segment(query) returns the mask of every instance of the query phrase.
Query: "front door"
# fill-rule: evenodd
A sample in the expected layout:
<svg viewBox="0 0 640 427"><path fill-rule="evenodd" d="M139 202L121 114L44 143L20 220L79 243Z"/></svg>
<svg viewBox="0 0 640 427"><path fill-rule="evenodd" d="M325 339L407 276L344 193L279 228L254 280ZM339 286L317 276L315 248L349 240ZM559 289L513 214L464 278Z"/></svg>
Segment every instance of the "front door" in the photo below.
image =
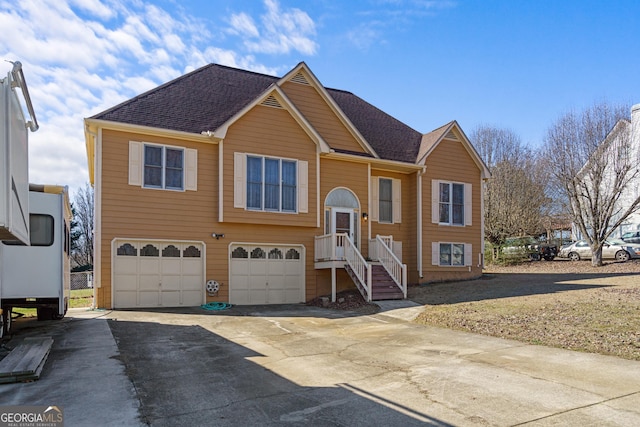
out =
<svg viewBox="0 0 640 427"><path fill-rule="evenodd" d="M332 233L343 233L347 235L357 248L357 239L355 217L355 213L353 209L341 208L332 208ZM340 258L344 257L344 243L339 239L337 243L336 254Z"/></svg>

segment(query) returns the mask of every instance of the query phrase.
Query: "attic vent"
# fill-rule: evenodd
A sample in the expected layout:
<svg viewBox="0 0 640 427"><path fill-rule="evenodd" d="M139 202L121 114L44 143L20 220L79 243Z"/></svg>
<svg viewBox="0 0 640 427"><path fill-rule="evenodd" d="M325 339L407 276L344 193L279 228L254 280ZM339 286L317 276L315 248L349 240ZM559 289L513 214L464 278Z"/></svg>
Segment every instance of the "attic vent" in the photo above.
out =
<svg viewBox="0 0 640 427"><path fill-rule="evenodd" d="M452 140L459 141L459 139L455 134L453 131L449 131L444 138Z"/></svg>
<svg viewBox="0 0 640 427"><path fill-rule="evenodd" d="M292 82L298 83L300 84L309 85L309 83L305 76L300 72L299 72L289 80Z"/></svg>
<svg viewBox="0 0 640 427"><path fill-rule="evenodd" d="M281 104L278 101L273 95L271 95L265 99L261 104L261 105L266 106L278 108L283 108Z"/></svg>

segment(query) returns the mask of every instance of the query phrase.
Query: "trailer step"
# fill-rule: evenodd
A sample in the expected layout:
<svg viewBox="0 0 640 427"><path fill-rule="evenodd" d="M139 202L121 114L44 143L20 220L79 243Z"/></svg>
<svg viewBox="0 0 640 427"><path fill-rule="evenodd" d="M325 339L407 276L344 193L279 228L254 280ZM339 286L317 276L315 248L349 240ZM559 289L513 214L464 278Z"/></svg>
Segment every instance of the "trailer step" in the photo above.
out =
<svg viewBox="0 0 640 427"><path fill-rule="evenodd" d="M25 339L18 345L5 357L0 362L0 384L4 383L25 382L39 379L41 373L52 346L54 340L50 337L31 337Z"/></svg>

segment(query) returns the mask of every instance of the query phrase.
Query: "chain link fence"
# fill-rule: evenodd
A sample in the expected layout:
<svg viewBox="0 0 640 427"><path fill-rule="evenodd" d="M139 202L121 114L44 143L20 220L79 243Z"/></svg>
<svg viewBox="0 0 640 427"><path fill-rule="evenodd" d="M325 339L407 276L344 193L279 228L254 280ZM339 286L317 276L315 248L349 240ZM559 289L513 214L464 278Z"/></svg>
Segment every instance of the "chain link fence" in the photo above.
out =
<svg viewBox="0 0 640 427"><path fill-rule="evenodd" d="M71 290L88 289L93 288L93 276L92 272L76 272L72 273L71 272L70 285Z"/></svg>

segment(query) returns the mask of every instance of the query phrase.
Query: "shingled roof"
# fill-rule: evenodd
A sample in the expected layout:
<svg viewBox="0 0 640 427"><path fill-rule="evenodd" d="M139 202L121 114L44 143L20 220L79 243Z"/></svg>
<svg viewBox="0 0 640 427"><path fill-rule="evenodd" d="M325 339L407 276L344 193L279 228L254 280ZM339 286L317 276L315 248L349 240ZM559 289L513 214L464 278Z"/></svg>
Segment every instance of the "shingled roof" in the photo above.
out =
<svg viewBox="0 0 640 427"><path fill-rule="evenodd" d="M199 134L217 128L279 80L280 78L276 77L214 64L210 64L162 85L91 117L96 119ZM419 152L422 135L410 127L351 93L346 91L331 89L326 89L339 107L381 158L386 159L414 163Z"/></svg>

